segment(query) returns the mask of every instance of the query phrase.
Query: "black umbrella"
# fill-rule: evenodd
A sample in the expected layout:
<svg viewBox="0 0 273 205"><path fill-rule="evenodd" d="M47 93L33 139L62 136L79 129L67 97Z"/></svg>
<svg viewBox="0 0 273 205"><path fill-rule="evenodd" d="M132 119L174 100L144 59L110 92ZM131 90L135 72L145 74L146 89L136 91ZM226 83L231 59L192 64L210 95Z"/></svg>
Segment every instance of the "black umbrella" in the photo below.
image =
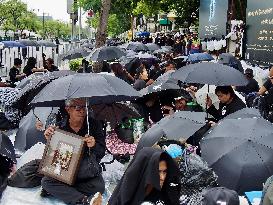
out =
<svg viewBox="0 0 273 205"><path fill-rule="evenodd" d="M21 39L23 40L19 40L18 42L26 46L35 47L39 47L40 45L37 41L25 39Z"/></svg>
<svg viewBox="0 0 273 205"><path fill-rule="evenodd" d="M128 104L124 103L115 103L111 104L105 104L93 105L92 108L94 116L94 118L99 120L103 120L107 122L110 122L112 126L114 126L119 123L123 121L126 118L138 118L141 116L140 115L136 109L132 106Z"/></svg>
<svg viewBox="0 0 273 205"><path fill-rule="evenodd" d="M86 43L82 45L81 46L81 47L86 48L92 49L95 48L95 44L93 43Z"/></svg>
<svg viewBox="0 0 273 205"><path fill-rule="evenodd" d="M84 58L88 56L91 52L91 50L87 50L86 48L77 48L79 49L74 49L67 52L62 58L62 60L70 60L80 58Z"/></svg>
<svg viewBox="0 0 273 205"><path fill-rule="evenodd" d="M223 119L230 119L247 118L252 118L256 117L258 118L262 117L258 109L252 108L246 108L242 109L234 113L230 114Z"/></svg>
<svg viewBox="0 0 273 205"><path fill-rule="evenodd" d="M183 67L175 72L172 76L176 79L186 83L196 83L213 85L222 86L235 85L237 86L246 85L248 82L244 75L242 73L231 67L219 64L213 63L196 63L198 64L193 64Z"/></svg>
<svg viewBox="0 0 273 205"><path fill-rule="evenodd" d="M50 114L59 112L58 111L58 109L49 107L48 108L40 107L33 110L32 110L20 121L19 128L16 134L15 141L14 145L16 149L23 152L27 150L37 143L39 142L46 143L46 140L44 136L44 132L36 129L35 124L38 119L45 125L48 118Z"/></svg>
<svg viewBox="0 0 273 205"><path fill-rule="evenodd" d="M1 133L0 134L0 155L5 156L3 157L7 157L15 163L16 163L16 157L14 148L12 143L9 138L5 134Z"/></svg>
<svg viewBox="0 0 273 205"><path fill-rule="evenodd" d="M236 69L242 73L244 73L244 70L242 65L240 61L235 57L232 54L228 53L223 53L219 55L219 59L218 63L222 64L227 65Z"/></svg>
<svg viewBox="0 0 273 205"><path fill-rule="evenodd" d="M111 103L116 102L133 100L141 96L140 94L128 84L124 81L114 76L104 74L88 73L78 73L73 75L68 76L54 80L49 84L33 99L32 103L34 106L47 107L58 107L63 104L64 100L68 99L81 98L90 98L90 104Z"/></svg>
<svg viewBox="0 0 273 205"><path fill-rule="evenodd" d="M262 118L257 117L249 118L245 118L246 114L244 114L242 118L228 119L228 118L221 121L201 140L201 149L202 157L207 161L209 166L215 171L218 176L218 181L220 185L237 191L240 194L249 191L258 190L262 190L263 186L263 182L265 182L268 177L272 176L273 172L273 125L268 121Z"/></svg>
<svg viewBox="0 0 273 205"><path fill-rule="evenodd" d="M16 99L12 105L16 107L22 109L23 113L25 109L26 114L27 114L29 110L25 108L29 107L27 106L34 97L37 94L50 82L55 79L66 76L70 75L75 74L75 72L67 70L61 70L63 71L59 71L49 72L45 73L41 76L31 78L28 84L27 84L21 89L16 97Z"/></svg>
<svg viewBox="0 0 273 205"><path fill-rule="evenodd" d="M148 47L149 51L153 51L152 52L161 48L160 46L154 43L147 43L146 46Z"/></svg>
<svg viewBox="0 0 273 205"><path fill-rule="evenodd" d="M161 139L176 140L180 140L181 138L185 140L186 140L190 137L201 128L205 125L205 113L201 112L180 111L170 116L164 118L157 123L152 126L149 130L147 130L141 138L139 143L137 149L138 150L144 147L150 147L152 146Z"/></svg>
<svg viewBox="0 0 273 205"><path fill-rule="evenodd" d="M35 80L44 75L45 74L41 72L37 72L30 75L31 76L26 77L20 81L20 82L16 87L16 88L21 89L22 89L26 86L32 81Z"/></svg>
<svg viewBox="0 0 273 205"><path fill-rule="evenodd" d="M38 41L38 44L42 45L40 46L49 47L57 47L55 43L51 42L52 41L40 40L42 41Z"/></svg>
<svg viewBox="0 0 273 205"><path fill-rule="evenodd" d="M130 42L127 47L126 49L136 51L136 52L143 51L149 51L149 49L145 44L138 42Z"/></svg>
<svg viewBox="0 0 273 205"><path fill-rule="evenodd" d="M92 61L109 61L121 58L121 57L126 55L126 51L125 53L121 48L114 46L106 46L95 49L91 54L86 58Z"/></svg>

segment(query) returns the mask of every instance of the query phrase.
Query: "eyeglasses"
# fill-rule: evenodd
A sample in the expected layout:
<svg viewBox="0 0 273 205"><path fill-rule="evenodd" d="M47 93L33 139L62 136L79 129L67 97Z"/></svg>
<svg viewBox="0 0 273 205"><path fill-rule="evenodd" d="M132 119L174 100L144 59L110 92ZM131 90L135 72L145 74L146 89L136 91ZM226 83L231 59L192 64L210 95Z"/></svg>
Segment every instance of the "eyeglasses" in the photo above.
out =
<svg viewBox="0 0 273 205"><path fill-rule="evenodd" d="M72 108L73 108L77 111L79 111L87 108L85 107L87 106L75 105L73 106L68 106Z"/></svg>

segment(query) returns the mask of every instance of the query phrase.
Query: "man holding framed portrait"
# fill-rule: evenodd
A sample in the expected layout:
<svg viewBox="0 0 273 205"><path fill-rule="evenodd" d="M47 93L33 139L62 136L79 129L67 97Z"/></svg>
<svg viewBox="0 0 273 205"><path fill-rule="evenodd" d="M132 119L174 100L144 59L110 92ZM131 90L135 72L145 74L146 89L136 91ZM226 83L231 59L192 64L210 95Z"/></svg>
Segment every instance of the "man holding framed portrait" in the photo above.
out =
<svg viewBox="0 0 273 205"><path fill-rule="evenodd" d="M41 194L45 196L47 195L51 195L63 201L68 204L77 205L101 205L102 201L102 194L105 188L105 184L101 175L101 170L99 163L105 154L105 135L103 131L101 123L91 118L88 119L89 125L89 132L88 132L86 103L85 99L73 99L65 101L65 109L68 115L68 118L65 123L61 123L62 125L58 127L54 126L51 126L46 129L44 134L47 140L50 140L56 131L56 128L75 135L82 136L86 145L83 149L83 154L79 163L79 168L75 178L75 181L71 186L54 178L46 176L42 179L42 185L43 189ZM65 150L67 160L69 152L73 150L69 144L61 143L60 145L62 150ZM58 164L58 160L53 159L55 164ZM65 167L63 164L61 168L67 168L68 162ZM63 157L58 151L56 154Z"/></svg>

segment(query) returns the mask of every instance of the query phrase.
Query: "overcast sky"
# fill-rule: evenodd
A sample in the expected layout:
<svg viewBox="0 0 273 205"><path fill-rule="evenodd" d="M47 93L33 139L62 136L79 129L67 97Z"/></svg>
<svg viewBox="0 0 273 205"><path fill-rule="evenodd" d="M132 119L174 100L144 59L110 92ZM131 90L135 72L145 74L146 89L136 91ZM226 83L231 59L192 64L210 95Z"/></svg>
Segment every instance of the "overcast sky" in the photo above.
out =
<svg viewBox="0 0 273 205"><path fill-rule="evenodd" d="M43 12L47 13L55 19L56 19L68 22L69 20L69 16L67 13L67 0L21 0L26 3L27 3L29 11L31 9L35 9L35 13L41 16ZM38 11L39 8L39 13Z"/></svg>

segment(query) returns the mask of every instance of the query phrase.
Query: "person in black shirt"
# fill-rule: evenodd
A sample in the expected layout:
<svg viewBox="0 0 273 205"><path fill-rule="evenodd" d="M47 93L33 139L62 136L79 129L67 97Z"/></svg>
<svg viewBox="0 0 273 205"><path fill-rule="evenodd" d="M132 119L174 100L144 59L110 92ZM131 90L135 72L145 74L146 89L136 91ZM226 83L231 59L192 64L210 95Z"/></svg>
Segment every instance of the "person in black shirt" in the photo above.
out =
<svg viewBox="0 0 273 205"><path fill-rule="evenodd" d="M248 68L249 69L246 69L244 74L246 77L248 81L248 84L245 86L240 86L236 87L236 91L244 93L245 95L249 95L248 94L253 92L257 92L259 91L259 87L258 82L252 77L254 77L253 72L253 70Z"/></svg>
<svg viewBox="0 0 273 205"><path fill-rule="evenodd" d="M208 106L207 112L210 114L218 121L225 117L226 116L233 113L246 107L245 103L236 95L232 87L230 86L217 86L215 90L215 94L217 95L219 100L220 100L219 108L218 111L212 103L212 101L208 96L207 101L207 108Z"/></svg>
<svg viewBox="0 0 273 205"><path fill-rule="evenodd" d="M46 68L49 72L58 71L59 71L58 67L54 65L54 60L52 58L48 58L46 61L47 68Z"/></svg>
<svg viewBox="0 0 273 205"><path fill-rule="evenodd" d="M97 121L93 119L89 119L90 128L88 136L88 129L86 117L87 115L84 99L72 99L66 101L66 105L65 109L69 116L65 123L60 124L60 129L82 136L83 136L87 146L85 147L83 157L80 164L75 184L70 186L46 176L42 180L42 184L43 190L41 194L47 193L63 201L68 204L77 205L101 204L102 195L105 189L105 185L99 167L99 163L105 154L105 136L101 124ZM47 140L54 134L55 128L54 126L50 126L44 133ZM94 203L90 202L94 201Z"/></svg>
<svg viewBox="0 0 273 205"><path fill-rule="evenodd" d="M25 74L24 73L20 74L20 70L18 69L21 69L22 61L21 59L17 58L15 58L14 61L14 65L10 70L9 74L10 80L12 86L15 86L15 82L19 81L25 77L27 75Z"/></svg>

